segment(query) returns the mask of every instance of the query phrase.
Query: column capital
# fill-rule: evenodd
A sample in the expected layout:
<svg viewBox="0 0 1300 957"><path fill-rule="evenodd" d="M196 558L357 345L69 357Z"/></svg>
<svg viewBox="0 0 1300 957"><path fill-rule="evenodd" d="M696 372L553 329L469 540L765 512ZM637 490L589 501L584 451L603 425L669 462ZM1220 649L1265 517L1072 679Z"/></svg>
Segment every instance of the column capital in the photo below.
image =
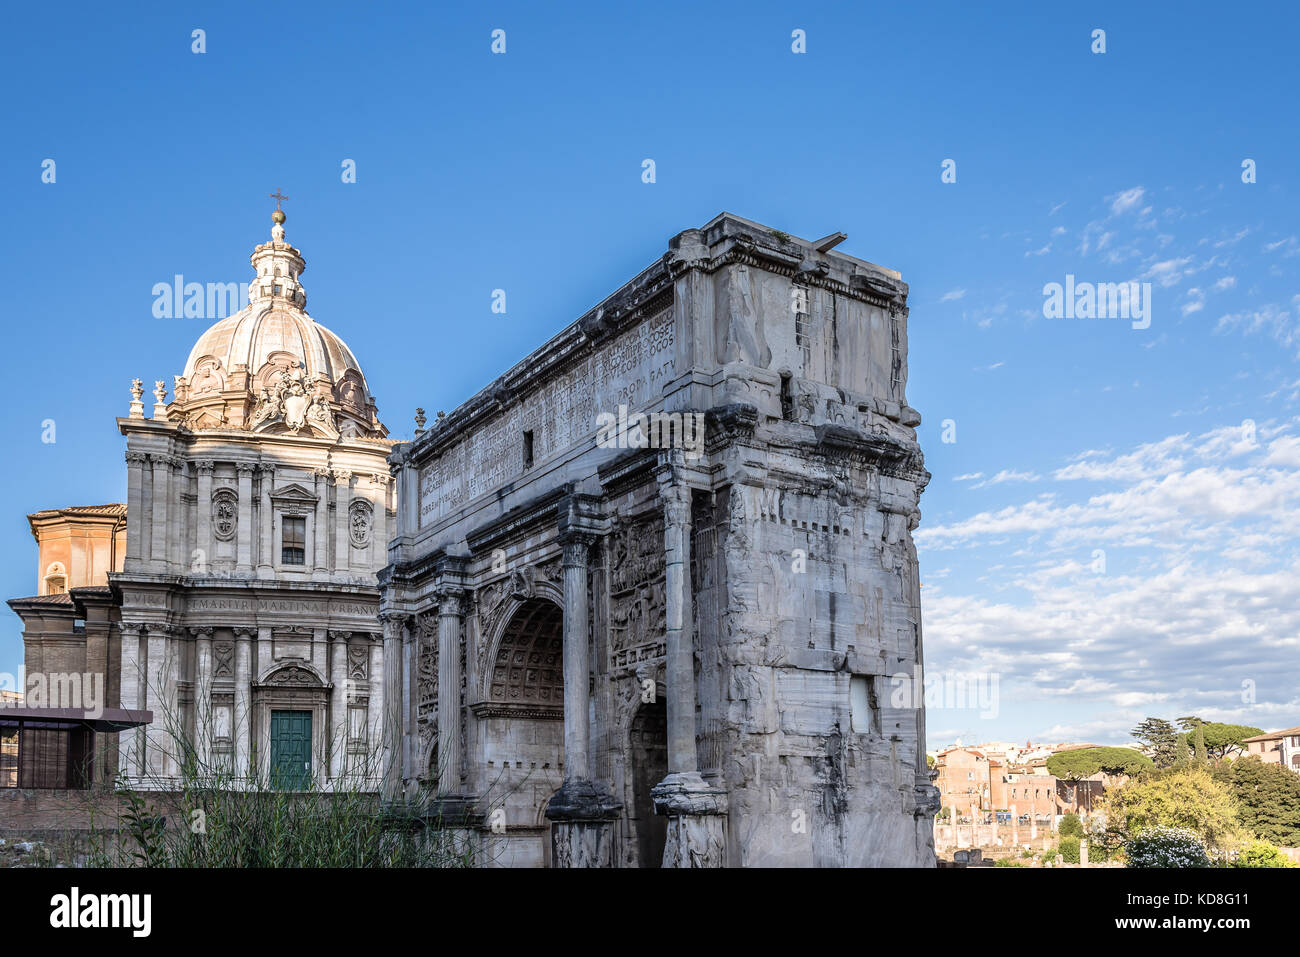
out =
<svg viewBox="0 0 1300 957"><path fill-rule="evenodd" d="M460 617L464 612L466 590L459 585L448 583L440 583L433 589L433 594L438 604L438 616L453 616Z"/></svg>
<svg viewBox="0 0 1300 957"><path fill-rule="evenodd" d="M238 472L241 476L246 473L250 474L258 468L257 462L235 462L235 466Z"/></svg>
<svg viewBox="0 0 1300 957"><path fill-rule="evenodd" d="M215 464L214 460L208 459L201 459L194 462L195 467L198 473L203 474L211 474L215 468Z"/></svg>
<svg viewBox="0 0 1300 957"><path fill-rule="evenodd" d="M599 537L593 533L575 530L563 532L558 538L562 546L562 559L561 563L563 567L587 567L590 548L596 543Z"/></svg>
<svg viewBox="0 0 1300 957"><path fill-rule="evenodd" d="M141 622L117 622L116 625L123 635L133 634L137 636L146 628L145 624Z"/></svg>
<svg viewBox="0 0 1300 957"><path fill-rule="evenodd" d="M350 482L354 474L351 470L343 469L336 469L331 471L336 483L346 483Z"/></svg>
<svg viewBox="0 0 1300 957"><path fill-rule="evenodd" d="M329 630L328 633L329 640L332 642L345 644L351 639L352 631L334 630Z"/></svg>
<svg viewBox="0 0 1300 957"><path fill-rule="evenodd" d="M248 640L255 636L257 629L249 626L237 626L232 629L236 640Z"/></svg>
<svg viewBox="0 0 1300 957"><path fill-rule="evenodd" d="M688 525L691 520L691 488L685 484L678 482L672 482L661 485L659 492L664 508L666 522L673 524Z"/></svg>
<svg viewBox="0 0 1300 957"><path fill-rule="evenodd" d="M197 639L211 639L214 633L214 626L192 626L187 629L193 637Z"/></svg>
<svg viewBox="0 0 1300 957"><path fill-rule="evenodd" d="M148 460L148 454L137 451L127 451L125 454L125 461L130 465L144 465Z"/></svg>

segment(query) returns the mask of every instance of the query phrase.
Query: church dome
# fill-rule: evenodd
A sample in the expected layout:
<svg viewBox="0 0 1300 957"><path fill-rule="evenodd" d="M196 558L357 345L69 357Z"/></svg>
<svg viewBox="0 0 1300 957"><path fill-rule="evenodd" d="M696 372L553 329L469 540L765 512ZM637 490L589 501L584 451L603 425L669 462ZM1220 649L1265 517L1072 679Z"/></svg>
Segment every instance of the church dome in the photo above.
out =
<svg viewBox="0 0 1300 957"><path fill-rule="evenodd" d="M249 259L255 271L246 307L212 326L200 336L190 353L182 375L175 377L175 396L167 415L193 431L208 428L240 428L252 431L347 437L383 438L388 432L378 420L373 396L353 352L339 336L313 320L305 310L306 294L299 280L306 266L299 250L284 240L284 213L278 209L271 241L257 246Z"/></svg>

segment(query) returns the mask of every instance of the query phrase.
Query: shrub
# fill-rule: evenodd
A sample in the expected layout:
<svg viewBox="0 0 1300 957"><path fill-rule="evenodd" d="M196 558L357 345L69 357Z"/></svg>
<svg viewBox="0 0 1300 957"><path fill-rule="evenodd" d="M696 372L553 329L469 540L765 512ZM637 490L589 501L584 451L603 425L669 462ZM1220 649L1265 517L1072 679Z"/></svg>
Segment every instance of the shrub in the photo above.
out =
<svg viewBox="0 0 1300 957"><path fill-rule="evenodd" d="M1198 868L1211 866L1204 845L1193 831L1185 828L1163 827L1154 827L1145 830L1125 843L1124 848L1129 868Z"/></svg>
<svg viewBox="0 0 1300 957"><path fill-rule="evenodd" d="M1025 867L1028 866L1021 861L1010 858L1000 858L994 861L994 867Z"/></svg>
<svg viewBox="0 0 1300 957"><path fill-rule="evenodd" d="M1071 812L1062 818L1058 827L1059 834L1063 837L1071 836L1080 837L1083 835L1084 831L1082 822L1078 814Z"/></svg>
<svg viewBox="0 0 1300 957"><path fill-rule="evenodd" d="M1076 864L1080 862L1080 837L1073 835L1062 837L1059 843L1058 851L1061 855L1063 862L1068 863Z"/></svg>
<svg viewBox="0 0 1300 957"><path fill-rule="evenodd" d="M1244 868L1293 868L1297 866L1274 845L1263 841L1253 841L1245 847L1229 862L1231 867Z"/></svg>

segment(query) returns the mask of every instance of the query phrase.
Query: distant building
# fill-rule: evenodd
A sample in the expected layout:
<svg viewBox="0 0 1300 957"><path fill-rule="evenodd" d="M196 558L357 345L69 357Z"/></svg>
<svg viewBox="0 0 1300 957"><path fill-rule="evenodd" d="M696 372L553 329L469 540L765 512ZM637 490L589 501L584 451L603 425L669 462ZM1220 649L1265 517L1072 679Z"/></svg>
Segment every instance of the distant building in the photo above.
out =
<svg viewBox="0 0 1300 957"><path fill-rule="evenodd" d="M16 727L7 727L0 723L0 788L12 788L17 786L18 760L18 735ZM23 704L23 694L15 691L0 691L0 708L19 707Z"/></svg>
<svg viewBox="0 0 1300 957"><path fill-rule="evenodd" d="M1300 773L1300 726L1243 739L1243 743L1246 747L1248 756L1257 756L1262 762L1278 764Z"/></svg>
<svg viewBox="0 0 1300 957"><path fill-rule="evenodd" d="M37 594L7 602L22 620L25 651L23 690L29 693L0 709L0 734L5 752L0 788L82 788L110 778L116 766L116 731L131 723L131 717L102 707L117 698L112 671L114 604L109 586L109 574L122 570L126 537L126 505L115 503L44 510L26 516L37 547Z"/></svg>

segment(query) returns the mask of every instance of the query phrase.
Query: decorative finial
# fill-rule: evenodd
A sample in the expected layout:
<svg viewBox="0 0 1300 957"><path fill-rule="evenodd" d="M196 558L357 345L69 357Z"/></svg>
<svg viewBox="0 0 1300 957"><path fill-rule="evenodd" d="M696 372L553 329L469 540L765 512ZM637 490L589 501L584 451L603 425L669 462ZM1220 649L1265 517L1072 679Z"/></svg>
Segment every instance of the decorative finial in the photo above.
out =
<svg viewBox="0 0 1300 957"><path fill-rule="evenodd" d="M283 225L287 218L281 207L281 202L290 198L280 193L278 186L277 189L273 194L268 194L269 198L274 198L277 202L277 206L272 215L273 221L278 225Z"/></svg>
<svg viewBox="0 0 1300 957"><path fill-rule="evenodd" d="M144 390L142 380L138 378L134 378L131 383L131 391L132 400L129 410L129 417L143 419L144 417L144 408L141 400Z"/></svg>
<svg viewBox="0 0 1300 957"><path fill-rule="evenodd" d="M417 432L423 432L427 420L425 414L425 410L422 408L417 408L415 418Z"/></svg>
<svg viewBox="0 0 1300 957"><path fill-rule="evenodd" d="M153 412L153 419L167 419L167 414L166 400L167 390L166 385L164 380L156 380L155 387L153 391L156 401Z"/></svg>
<svg viewBox="0 0 1300 957"><path fill-rule="evenodd" d="M436 424L440 427L445 424L446 418L446 413L441 410L437 414L437 422Z"/></svg>

